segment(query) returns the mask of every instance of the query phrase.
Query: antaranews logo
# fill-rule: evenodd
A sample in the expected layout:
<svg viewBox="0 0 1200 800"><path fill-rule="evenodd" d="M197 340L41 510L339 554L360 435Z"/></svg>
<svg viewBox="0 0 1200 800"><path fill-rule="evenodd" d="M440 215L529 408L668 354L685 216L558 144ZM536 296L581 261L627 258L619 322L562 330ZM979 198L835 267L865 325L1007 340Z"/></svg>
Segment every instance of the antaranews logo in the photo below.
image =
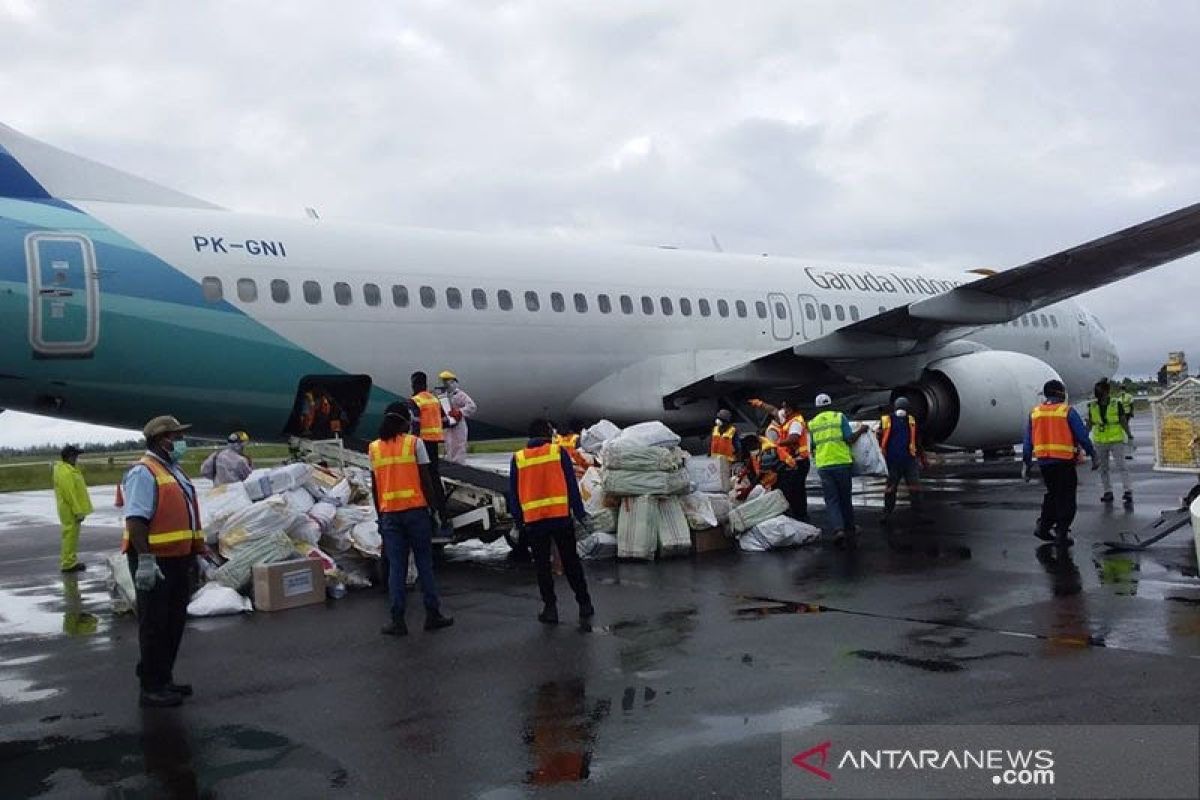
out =
<svg viewBox="0 0 1200 800"><path fill-rule="evenodd" d="M830 740L816 746L798 754L792 758L792 763L818 777L826 781L832 780L832 774L823 768L827 762L832 744ZM810 759L815 759L818 755L820 759L819 766L810 763Z"/></svg>
<svg viewBox="0 0 1200 800"><path fill-rule="evenodd" d="M840 771L864 772L869 771L912 772L975 771L991 773L991 784L1000 786L1049 786L1055 784L1054 755L1050 749L985 749L890 748L886 749L846 749L831 767ZM791 760L795 766L824 781L833 781L833 773L825 767L831 763L832 740L828 740L794 755Z"/></svg>

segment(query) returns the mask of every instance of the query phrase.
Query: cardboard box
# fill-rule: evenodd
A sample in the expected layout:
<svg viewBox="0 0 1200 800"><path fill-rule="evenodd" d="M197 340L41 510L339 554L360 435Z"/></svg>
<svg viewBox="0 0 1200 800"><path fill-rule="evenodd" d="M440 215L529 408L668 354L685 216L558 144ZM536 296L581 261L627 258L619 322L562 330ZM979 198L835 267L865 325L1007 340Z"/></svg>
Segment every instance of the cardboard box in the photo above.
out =
<svg viewBox="0 0 1200 800"><path fill-rule="evenodd" d="M326 585L322 563L315 559L300 558L286 561L253 565L253 595L255 609L269 611L282 610L324 602Z"/></svg>
<svg viewBox="0 0 1200 800"><path fill-rule="evenodd" d="M722 527L691 531L693 549L696 554L734 549L735 540L727 535Z"/></svg>

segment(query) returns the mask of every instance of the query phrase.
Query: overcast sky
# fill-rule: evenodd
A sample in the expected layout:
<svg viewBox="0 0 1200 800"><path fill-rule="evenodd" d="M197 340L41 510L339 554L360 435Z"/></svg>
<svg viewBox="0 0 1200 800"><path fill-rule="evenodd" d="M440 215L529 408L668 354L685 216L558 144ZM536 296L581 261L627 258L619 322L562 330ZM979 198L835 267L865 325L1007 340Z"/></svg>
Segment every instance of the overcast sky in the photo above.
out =
<svg viewBox="0 0 1200 800"><path fill-rule="evenodd" d="M708 249L714 233L726 250L914 266L1009 267L1200 200L1199 4L1180 2L854 3L755 2L747 8L724 2L408 2L166 3L0 0L1 120L29 135L232 208L293 215L313 205L323 216L480 231L509 231ZM1084 296L1120 344L1122 373L1151 374L1172 348L1199 351L1196 316L1200 260L1190 258ZM0 445L75 435L56 423L42 431L27 418L0 414Z"/></svg>

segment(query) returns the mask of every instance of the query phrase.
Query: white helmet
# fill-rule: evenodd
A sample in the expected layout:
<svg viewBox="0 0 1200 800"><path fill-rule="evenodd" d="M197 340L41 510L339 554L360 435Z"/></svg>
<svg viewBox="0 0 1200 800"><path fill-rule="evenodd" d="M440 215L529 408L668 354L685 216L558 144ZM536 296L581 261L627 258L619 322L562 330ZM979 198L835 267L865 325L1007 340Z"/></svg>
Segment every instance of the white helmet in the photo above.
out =
<svg viewBox="0 0 1200 800"><path fill-rule="evenodd" d="M815 403L816 407L830 406L832 403L832 398L827 394L821 393L816 396Z"/></svg>

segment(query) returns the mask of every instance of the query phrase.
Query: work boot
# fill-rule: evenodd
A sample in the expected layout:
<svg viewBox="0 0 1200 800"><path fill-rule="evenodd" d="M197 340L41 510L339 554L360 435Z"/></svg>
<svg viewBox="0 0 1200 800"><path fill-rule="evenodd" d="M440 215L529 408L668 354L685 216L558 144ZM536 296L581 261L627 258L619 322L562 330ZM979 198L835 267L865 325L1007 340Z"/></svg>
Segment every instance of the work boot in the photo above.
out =
<svg viewBox="0 0 1200 800"><path fill-rule="evenodd" d="M193 687L189 684L177 684L172 682L167 684L166 689L168 691L179 695L182 697L189 697L193 695Z"/></svg>
<svg viewBox="0 0 1200 800"><path fill-rule="evenodd" d="M551 625L558 624L559 619L557 607L553 605L545 605L538 616L538 620L545 624Z"/></svg>
<svg viewBox="0 0 1200 800"><path fill-rule="evenodd" d="M1101 502L1104 504L1111 504L1114 500L1114 495L1112 491L1105 491L1101 498Z"/></svg>
<svg viewBox="0 0 1200 800"><path fill-rule="evenodd" d="M894 511L896 504L896 494L892 492L890 493L885 493L884 498L883 512L885 516L889 515Z"/></svg>
<svg viewBox="0 0 1200 800"><path fill-rule="evenodd" d="M1134 504L1132 492L1130 491L1125 491L1122 498L1124 506L1130 507Z"/></svg>
<svg viewBox="0 0 1200 800"><path fill-rule="evenodd" d="M158 690L142 690L139 699L139 706L146 708L159 708L176 707L182 704L182 696L165 688Z"/></svg>
<svg viewBox="0 0 1200 800"><path fill-rule="evenodd" d="M387 625L383 626L380 630L381 634L400 637L409 634L404 616L393 614L391 622Z"/></svg>
<svg viewBox="0 0 1200 800"><path fill-rule="evenodd" d="M1069 534L1069 529L1060 529L1056 531L1055 545L1061 547L1071 547L1074 543L1074 539Z"/></svg>
<svg viewBox="0 0 1200 800"><path fill-rule="evenodd" d="M454 618L442 615L440 610L432 610L427 613L424 628L425 631L433 631L449 627L454 624Z"/></svg>
<svg viewBox="0 0 1200 800"><path fill-rule="evenodd" d="M586 620L594 617L595 613L593 605L589 599L584 601L579 604L579 616L581 620Z"/></svg>
<svg viewBox="0 0 1200 800"><path fill-rule="evenodd" d="M1054 541L1054 536L1051 531L1050 527L1042 525L1041 520L1039 519L1035 528L1034 535L1040 540L1049 542Z"/></svg>
<svg viewBox="0 0 1200 800"><path fill-rule="evenodd" d="M844 544L846 537L845 531L841 529L838 529L833 532L832 541L835 546L841 546Z"/></svg>

